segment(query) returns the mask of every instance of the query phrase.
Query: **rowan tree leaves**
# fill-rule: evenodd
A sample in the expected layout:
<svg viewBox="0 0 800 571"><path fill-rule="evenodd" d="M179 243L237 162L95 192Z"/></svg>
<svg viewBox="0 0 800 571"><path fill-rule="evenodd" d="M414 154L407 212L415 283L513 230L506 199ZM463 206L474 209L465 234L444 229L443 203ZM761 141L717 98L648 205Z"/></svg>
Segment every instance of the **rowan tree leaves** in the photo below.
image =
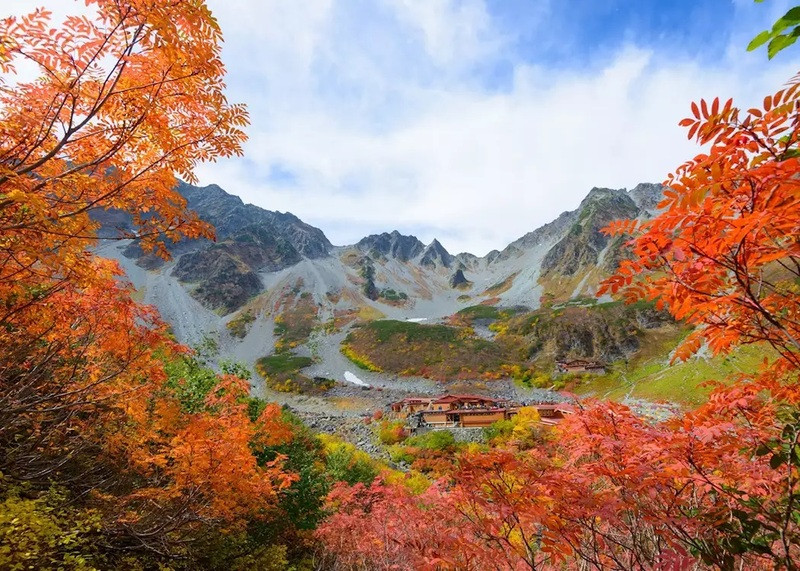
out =
<svg viewBox="0 0 800 571"><path fill-rule="evenodd" d="M88 0L91 17L69 17L59 26L52 26L49 12L40 9L24 17L0 19L0 368L0 475L12 482L24 483L34 495L55 485L64 486L73 501L89 504L97 515L101 545L117 558L145 552L160 562L177 555L190 559L186 545L208 533L246 529L248 522L265 517L297 476L283 469L283 456L260 460L259 450L288 442L294 434L275 405L267 406L251 420L247 382L232 375L219 376L197 364L185 367L188 349L173 343L154 309L136 304L117 264L95 255L97 224L89 215L95 209L116 209L130 215L136 231L123 237L139 237L143 247L167 255L165 242L183 237L213 237L213 230L186 209L186 202L176 190L177 175L190 182L198 162L240 154L248 117L243 106L226 101L219 26L202 0ZM37 69L36 79L19 81L15 67L22 62ZM128 565L111 559L106 565Z"/></svg>

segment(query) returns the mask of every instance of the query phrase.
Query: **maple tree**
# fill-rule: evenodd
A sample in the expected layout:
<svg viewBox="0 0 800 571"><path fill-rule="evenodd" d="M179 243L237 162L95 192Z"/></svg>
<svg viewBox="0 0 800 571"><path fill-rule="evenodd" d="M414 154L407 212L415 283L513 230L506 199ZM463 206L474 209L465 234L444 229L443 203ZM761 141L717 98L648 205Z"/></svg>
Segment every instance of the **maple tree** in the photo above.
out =
<svg viewBox="0 0 800 571"><path fill-rule="evenodd" d="M800 273L800 186L796 176L798 169L798 96L800 77L795 77L780 91L764 99L763 109L750 109L746 114L732 105L732 101L692 104L693 116L680 122L699 143L711 145L709 151L682 165L669 179L664 201L658 206L666 211L648 222L620 221L609 227L612 233L636 232L631 245L636 258L622 261L618 273L601 288L601 292L624 290L628 299L648 298L668 307L675 317L700 326L687 340L677 357L686 358L705 341L716 354L740 343L767 342L779 352L785 362L795 368L800 366L800 299L797 283Z"/></svg>

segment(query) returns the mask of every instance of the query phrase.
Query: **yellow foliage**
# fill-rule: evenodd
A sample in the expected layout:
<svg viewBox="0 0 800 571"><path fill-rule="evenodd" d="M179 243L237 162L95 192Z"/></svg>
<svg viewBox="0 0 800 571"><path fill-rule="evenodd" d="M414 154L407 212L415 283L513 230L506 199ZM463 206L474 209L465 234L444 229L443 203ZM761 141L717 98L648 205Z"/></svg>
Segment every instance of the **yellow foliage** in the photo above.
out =
<svg viewBox="0 0 800 571"><path fill-rule="evenodd" d="M37 499L22 499L12 490L0 505L0 569L17 569L52 568L87 571L97 569L92 561L92 542L100 527L100 517L92 511L69 508L65 501L66 497L58 491L52 489Z"/></svg>
<svg viewBox="0 0 800 571"><path fill-rule="evenodd" d="M386 316L382 312L375 308L371 306L365 306L360 306L358 313L358 318L364 321L372 321L384 318Z"/></svg>
<svg viewBox="0 0 800 571"><path fill-rule="evenodd" d="M382 369L377 365L372 362L366 357L355 352L352 347L346 344L341 344L341 353L358 366L363 369L374 372L382 372Z"/></svg>
<svg viewBox="0 0 800 571"><path fill-rule="evenodd" d="M522 434L531 427L537 425L542 421L536 408L532 407L521 407L512 420L514 427L512 434L515 436Z"/></svg>
<svg viewBox="0 0 800 571"><path fill-rule="evenodd" d="M511 439L522 449L528 449L533 447L543 439L541 420L539 413L535 408L529 407L521 407L512 420L513 430L512 428Z"/></svg>
<svg viewBox="0 0 800 571"><path fill-rule="evenodd" d="M426 491L432 483L430 479L420 472L413 470L406 473L396 470L387 469L381 474L388 485L402 485L413 494L418 495Z"/></svg>

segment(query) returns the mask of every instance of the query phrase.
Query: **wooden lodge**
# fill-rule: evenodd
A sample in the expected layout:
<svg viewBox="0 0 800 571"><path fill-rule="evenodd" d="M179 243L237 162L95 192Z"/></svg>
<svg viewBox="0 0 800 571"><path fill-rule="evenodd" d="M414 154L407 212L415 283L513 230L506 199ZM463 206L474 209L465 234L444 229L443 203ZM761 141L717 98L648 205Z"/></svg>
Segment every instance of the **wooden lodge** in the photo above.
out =
<svg viewBox="0 0 800 571"><path fill-rule="evenodd" d="M502 400L474 395L454 395L448 394L437 397L411 397L391 404L391 410L400 417L414 419L414 425L438 428L469 428L486 427L497 421L510 419L520 410L517 404ZM571 405L563 403L556 404L534 404L528 405L538 411L542 424L555 425L575 410Z"/></svg>
<svg viewBox="0 0 800 571"><path fill-rule="evenodd" d="M408 417L417 414L422 424L437 427L481 427L488 426L496 421L510 419L517 411L516 405L497 399L475 395L452 395L448 394L439 397L423 398L407 398L392 404L391 409L400 416Z"/></svg>
<svg viewBox="0 0 800 571"><path fill-rule="evenodd" d="M606 365L603 363L598 361L575 359L577 360L561 361L556 361L556 368L559 373L589 373L604 374L606 371Z"/></svg>

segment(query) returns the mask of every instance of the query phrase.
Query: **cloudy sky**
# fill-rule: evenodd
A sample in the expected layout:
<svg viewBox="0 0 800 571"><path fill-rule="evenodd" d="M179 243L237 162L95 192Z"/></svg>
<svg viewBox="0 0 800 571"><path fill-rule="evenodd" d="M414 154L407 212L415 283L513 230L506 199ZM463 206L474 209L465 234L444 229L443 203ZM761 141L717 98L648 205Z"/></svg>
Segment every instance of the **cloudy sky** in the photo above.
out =
<svg viewBox="0 0 800 571"><path fill-rule="evenodd" d="M484 254L555 218L561 211L573 209L593 186L621 188L663 180L670 171L697 152L677 125L693 99L733 96L743 107L756 103L800 69L799 51L787 50L769 64L763 51L751 54L744 50L750 39L789 8L789 0L774 0L760 4L747 0L207 0L223 28L230 100L248 104L252 120L245 157L202 166L198 172L202 184L216 183L247 201L272 210L289 211L324 230L334 244L351 244L366 234L397 229L428 242L436 236L452 253L463 251ZM11 0L14 10L44 4L70 5L72 0Z"/></svg>

